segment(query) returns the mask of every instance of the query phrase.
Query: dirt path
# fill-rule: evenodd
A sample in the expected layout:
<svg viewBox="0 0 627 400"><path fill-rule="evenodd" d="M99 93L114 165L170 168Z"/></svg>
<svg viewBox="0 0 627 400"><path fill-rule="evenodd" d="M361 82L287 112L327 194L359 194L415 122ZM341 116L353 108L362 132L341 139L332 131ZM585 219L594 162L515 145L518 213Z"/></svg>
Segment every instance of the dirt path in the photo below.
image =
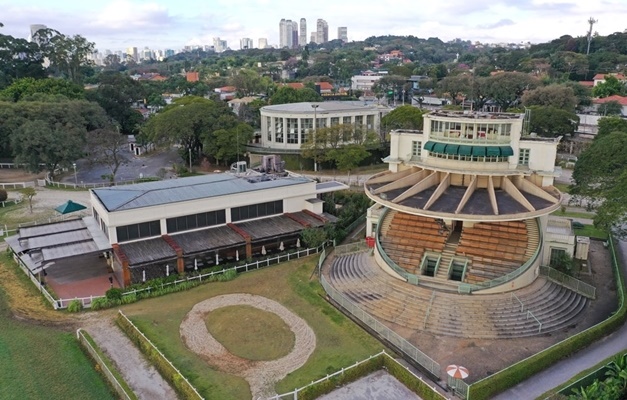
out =
<svg viewBox="0 0 627 400"><path fill-rule="evenodd" d="M133 344L120 330L114 323L112 318L94 318L84 328L93 338L98 345L114 364L138 398L142 400L165 399L177 399L177 395L170 385L165 381L154 367L150 364Z"/></svg>
<svg viewBox="0 0 627 400"><path fill-rule="evenodd" d="M274 395L274 384L291 372L301 367L307 360L315 348L316 342L315 334L305 321L280 304L264 297L250 294L232 294L214 297L196 304L185 317L180 327L180 334L183 341L188 348L201 356L205 361L227 373L243 377L249 383L253 399L266 398ZM205 324L205 315L216 309L234 305L246 305L276 314L289 326L295 336L294 348L287 356L271 361L252 361L233 355L209 333Z"/></svg>

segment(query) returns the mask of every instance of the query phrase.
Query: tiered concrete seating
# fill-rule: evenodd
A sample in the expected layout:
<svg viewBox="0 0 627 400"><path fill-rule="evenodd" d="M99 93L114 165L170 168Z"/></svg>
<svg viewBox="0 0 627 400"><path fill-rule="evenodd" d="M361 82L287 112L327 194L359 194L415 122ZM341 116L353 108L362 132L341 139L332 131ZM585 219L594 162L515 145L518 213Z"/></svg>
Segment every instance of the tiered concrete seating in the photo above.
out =
<svg viewBox="0 0 627 400"><path fill-rule="evenodd" d="M380 269L367 253L349 255L336 257L326 275L333 286L361 308L381 321L391 323L414 330L424 330L440 335L474 338L524 337L538 334L538 325L534 318L526 318L528 309L543 323L541 334L566 328L573 324L588 303L586 298L540 277L532 285L514 292L525 305L522 313L520 304L510 293L485 295L462 295L435 291L403 282L388 275Z"/></svg>
<svg viewBox="0 0 627 400"><path fill-rule="evenodd" d="M528 258L529 238L527 224L522 221L478 223L471 228L464 228L455 254L467 256L472 260L471 267L466 276L466 282L471 283L476 283L497 278L513 271L522 265Z"/></svg>
<svg viewBox="0 0 627 400"><path fill-rule="evenodd" d="M434 219L420 216L394 212L390 224L381 240L384 250L391 259L398 265L411 273L417 273L417 268L419 268L423 255L426 250L441 252L444 248L449 231L443 228L443 224L439 223Z"/></svg>

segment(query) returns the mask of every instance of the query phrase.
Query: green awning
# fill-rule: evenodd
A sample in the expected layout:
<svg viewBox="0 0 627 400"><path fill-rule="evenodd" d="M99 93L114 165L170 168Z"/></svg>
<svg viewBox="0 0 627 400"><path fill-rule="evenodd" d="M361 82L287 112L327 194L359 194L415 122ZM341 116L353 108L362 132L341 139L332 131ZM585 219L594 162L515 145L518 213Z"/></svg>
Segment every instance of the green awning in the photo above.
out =
<svg viewBox="0 0 627 400"><path fill-rule="evenodd" d="M510 146L500 146L500 148L501 156L506 157L513 156L514 153L512 147Z"/></svg>
<svg viewBox="0 0 627 400"><path fill-rule="evenodd" d="M445 154L445 149L447 145L448 144L442 143L435 143L435 144L432 151L436 153L443 154Z"/></svg>
<svg viewBox="0 0 627 400"><path fill-rule="evenodd" d="M486 147L484 146L472 146L472 155L475 156L480 157L484 157L486 154Z"/></svg>
<svg viewBox="0 0 627 400"><path fill-rule="evenodd" d="M427 141L424 146L424 149L428 151L432 151L435 144L435 142L431 141Z"/></svg>
<svg viewBox="0 0 627 400"><path fill-rule="evenodd" d="M472 146L462 145L460 145L458 150L458 154L461 156L470 156L472 153Z"/></svg>
<svg viewBox="0 0 627 400"><path fill-rule="evenodd" d="M486 149L486 155L490 157L490 156L494 157L498 157L501 155L501 151L500 147L496 146L487 146Z"/></svg>
<svg viewBox="0 0 627 400"><path fill-rule="evenodd" d="M459 145L455 144L448 144L446 147L445 152L446 154L453 155L457 155L459 150Z"/></svg>

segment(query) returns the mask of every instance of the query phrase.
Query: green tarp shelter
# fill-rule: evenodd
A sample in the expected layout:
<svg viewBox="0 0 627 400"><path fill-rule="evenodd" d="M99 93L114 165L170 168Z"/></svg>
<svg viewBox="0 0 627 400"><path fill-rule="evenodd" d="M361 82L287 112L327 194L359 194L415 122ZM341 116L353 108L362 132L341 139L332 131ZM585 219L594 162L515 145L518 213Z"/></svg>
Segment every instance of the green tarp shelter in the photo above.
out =
<svg viewBox="0 0 627 400"><path fill-rule="evenodd" d="M55 208L56 211L63 215L78 211L85 209L86 209L86 206L84 206L78 203L76 203L70 200L68 200L68 201L59 206Z"/></svg>

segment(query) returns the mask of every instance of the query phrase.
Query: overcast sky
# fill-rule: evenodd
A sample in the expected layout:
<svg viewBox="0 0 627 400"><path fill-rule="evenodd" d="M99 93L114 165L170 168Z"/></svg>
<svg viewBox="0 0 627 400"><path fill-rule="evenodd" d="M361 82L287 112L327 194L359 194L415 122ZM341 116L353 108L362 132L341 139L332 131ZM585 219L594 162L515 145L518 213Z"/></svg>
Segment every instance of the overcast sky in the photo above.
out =
<svg viewBox="0 0 627 400"><path fill-rule="evenodd" d="M270 44L277 44L280 18L296 20L307 18L308 32L315 30L316 19L323 18L329 23L329 39L336 39L338 26L347 26L349 40L362 40L370 36L387 35L412 35L423 38L438 37L445 41L457 38L485 42L543 42L565 35L584 36L588 28L587 20L592 16L599 21L593 29L603 36L627 29L627 0L364 0L321 0L309 1L287 0L84 0L0 0L0 20L4 25L0 32L18 37L28 37L30 24L44 24L65 34L79 34L94 42L99 50L120 50L132 46L156 49L181 49L184 45L201 44L212 44L212 38L218 36L226 40L232 49L239 49L239 39L245 37L252 38L256 47L258 38L267 38Z"/></svg>

